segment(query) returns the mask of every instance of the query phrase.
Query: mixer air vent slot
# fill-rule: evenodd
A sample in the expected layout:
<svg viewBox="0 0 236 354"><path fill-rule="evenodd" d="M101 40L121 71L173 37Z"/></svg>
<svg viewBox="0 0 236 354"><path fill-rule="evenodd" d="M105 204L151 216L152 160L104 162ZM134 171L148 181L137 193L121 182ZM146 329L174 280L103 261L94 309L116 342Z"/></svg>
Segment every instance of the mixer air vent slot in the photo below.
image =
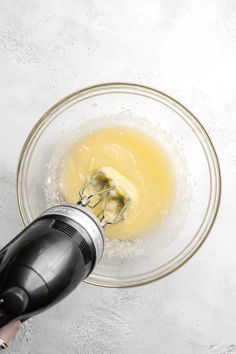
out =
<svg viewBox="0 0 236 354"><path fill-rule="evenodd" d="M90 249L86 241L84 240L86 239L81 238L80 243L79 241L79 246L82 252L84 258L85 264L89 263L91 260L91 254Z"/></svg>
<svg viewBox="0 0 236 354"><path fill-rule="evenodd" d="M63 222L59 220L55 220L55 221L52 225L51 227L63 232L64 233L68 235L69 237L73 237L77 231L76 229L75 229L70 225Z"/></svg>

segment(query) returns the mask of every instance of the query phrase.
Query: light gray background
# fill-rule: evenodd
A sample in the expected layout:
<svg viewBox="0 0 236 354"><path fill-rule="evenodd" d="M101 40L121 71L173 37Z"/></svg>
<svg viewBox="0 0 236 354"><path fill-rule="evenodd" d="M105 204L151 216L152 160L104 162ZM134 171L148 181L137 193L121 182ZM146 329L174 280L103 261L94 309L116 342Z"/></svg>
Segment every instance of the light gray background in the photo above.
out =
<svg viewBox="0 0 236 354"><path fill-rule="evenodd" d="M223 192L220 212L213 230L202 248L187 264L175 273L156 283L133 289L104 289L83 284L70 296L56 307L25 324L17 339L7 353L42 354L76 353L87 354L124 354L128 353L143 354L175 354L212 353L216 354L236 353L236 210L235 206L236 160L236 0L102 0L98 1L90 0L1 0L0 5L0 207L1 246L13 237L22 227L16 204L15 180L17 160L23 143L30 129L40 116L53 104L64 96L87 85L108 81L129 81L153 86L179 99L202 121L211 136L219 155L223 178Z"/></svg>

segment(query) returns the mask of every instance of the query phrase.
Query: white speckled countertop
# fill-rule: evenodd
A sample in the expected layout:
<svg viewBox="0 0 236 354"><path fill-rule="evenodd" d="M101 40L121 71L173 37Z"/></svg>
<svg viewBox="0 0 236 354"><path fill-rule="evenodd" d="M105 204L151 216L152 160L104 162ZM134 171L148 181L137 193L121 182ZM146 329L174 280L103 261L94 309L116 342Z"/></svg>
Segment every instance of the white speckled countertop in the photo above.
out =
<svg viewBox="0 0 236 354"><path fill-rule="evenodd" d="M202 122L210 134L219 155L223 180L223 191L220 211L214 228L200 251L181 269L156 283L132 289L104 289L83 284L68 298L52 309L27 322L6 353L39 354L93 354L203 354L208 353L219 354L236 353L236 205L235 201L236 157L236 0L118 0L50 0L1 0L0 5L0 167L0 205L1 247L23 228L16 204L15 176L17 160L23 143L31 127L48 108L62 97L87 85L109 81L128 81L153 86L173 96L184 103Z"/></svg>

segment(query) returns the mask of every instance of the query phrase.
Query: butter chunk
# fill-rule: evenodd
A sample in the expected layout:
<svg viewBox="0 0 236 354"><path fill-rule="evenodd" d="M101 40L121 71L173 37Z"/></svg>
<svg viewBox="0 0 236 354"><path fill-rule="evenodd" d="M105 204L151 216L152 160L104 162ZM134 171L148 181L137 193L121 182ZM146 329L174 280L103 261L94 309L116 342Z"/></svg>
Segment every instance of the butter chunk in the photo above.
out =
<svg viewBox="0 0 236 354"><path fill-rule="evenodd" d="M105 179L110 187L115 187L115 188L112 193L113 196L122 199L126 202L126 201L130 200L131 204L137 202L138 194L137 196L137 191L133 184L129 182L129 180L119 173L114 169L110 167L104 167L99 171L101 172L100 177L101 175L101 178Z"/></svg>

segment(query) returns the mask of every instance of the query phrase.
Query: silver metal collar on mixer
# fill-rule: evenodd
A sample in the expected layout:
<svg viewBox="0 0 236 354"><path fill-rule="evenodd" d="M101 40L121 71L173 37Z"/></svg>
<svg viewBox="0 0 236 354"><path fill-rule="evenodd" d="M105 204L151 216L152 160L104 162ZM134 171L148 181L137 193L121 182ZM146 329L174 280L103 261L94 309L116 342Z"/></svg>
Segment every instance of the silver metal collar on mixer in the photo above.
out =
<svg viewBox="0 0 236 354"><path fill-rule="evenodd" d="M48 209L41 214L40 217L47 215L55 215L65 216L77 223L86 231L85 237L90 237L94 245L96 252L96 264L100 261L103 254L104 248L104 233L102 228L99 222L93 214L83 207L77 205L71 204L62 204Z"/></svg>

